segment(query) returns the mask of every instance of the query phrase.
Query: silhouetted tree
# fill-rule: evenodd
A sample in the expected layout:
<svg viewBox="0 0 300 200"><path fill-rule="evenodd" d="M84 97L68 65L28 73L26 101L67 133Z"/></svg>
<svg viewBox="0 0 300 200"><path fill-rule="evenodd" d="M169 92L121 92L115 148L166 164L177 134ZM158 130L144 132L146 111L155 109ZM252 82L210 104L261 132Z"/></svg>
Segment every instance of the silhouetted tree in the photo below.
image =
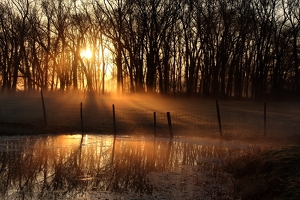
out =
<svg viewBox="0 0 300 200"><path fill-rule="evenodd" d="M279 96L285 91L299 95L300 86L299 73L299 35L300 31L299 18L299 0L294 1L270 0L239 1L204 0L194 1L130 0L104 1L94 0L56 1L44 0L33 1L29 0L3 0L0 4L0 45L1 91L34 90L41 88L45 90L59 90L63 91L72 89L105 92L105 82L109 80L117 82L117 92L154 92L163 94L184 93L191 95L222 97L243 97L260 98L269 93ZM85 47L91 48L93 56L88 59L83 57L81 53ZM108 80L107 72L108 66L111 67L112 76ZM104 51L109 51L114 59L105 56Z"/></svg>
<svg viewBox="0 0 300 200"><path fill-rule="evenodd" d="M289 27L292 35L292 54L293 56L292 61L293 59L294 73L294 86L289 89L294 89L299 95L300 89L299 66L299 42L300 22L300 12L298 8L300 7L300 1L298 0L289 0L285 1L282 1L283 6L283 10L285 18L287 18L288 22L287 26Z"/></svg>

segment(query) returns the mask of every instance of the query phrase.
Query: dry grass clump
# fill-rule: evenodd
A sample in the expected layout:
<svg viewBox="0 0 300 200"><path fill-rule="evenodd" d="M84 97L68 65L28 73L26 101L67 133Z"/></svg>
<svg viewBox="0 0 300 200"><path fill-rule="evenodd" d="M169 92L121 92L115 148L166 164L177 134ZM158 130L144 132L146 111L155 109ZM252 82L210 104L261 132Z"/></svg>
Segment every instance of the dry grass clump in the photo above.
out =
<svg viewBox="0 0 300 200"><path fill-rule="evenodd" d="M258 149L247 153L240 157L226 161L226 171L233 174L234 177L237 181L235 187L236 192L240 194L242 199L293 199L300 199L300 148L299 144L294 146L288 146L283 148L263 151Z"/></svg>

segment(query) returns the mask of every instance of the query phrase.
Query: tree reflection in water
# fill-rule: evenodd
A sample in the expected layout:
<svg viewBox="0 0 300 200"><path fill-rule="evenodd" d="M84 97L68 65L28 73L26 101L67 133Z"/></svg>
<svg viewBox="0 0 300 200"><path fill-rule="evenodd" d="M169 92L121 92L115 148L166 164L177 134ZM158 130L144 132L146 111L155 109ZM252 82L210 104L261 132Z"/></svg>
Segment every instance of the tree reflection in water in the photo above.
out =
<svg viewBox="0 0 300 200"><path fill-rule="evenodd" d="M77 197L87 191L131 192L142 194L152 194L155 187L146 177L149 173L174 171L179 166L191 165L193 166L206 164L200 161L206 158L225 158L229 152L228 147L211 145L205 146L201 144L185 142L175 138L171 140L164 138L141 138L104 136L92 135L85 136L81 141L81 135L62 135L58 136L12 137L2 137L0 144L0 184L1 198L40 199L44 198L53 199L66 197L67 198ZM215 167L210 165L210 170Z"/></svg>

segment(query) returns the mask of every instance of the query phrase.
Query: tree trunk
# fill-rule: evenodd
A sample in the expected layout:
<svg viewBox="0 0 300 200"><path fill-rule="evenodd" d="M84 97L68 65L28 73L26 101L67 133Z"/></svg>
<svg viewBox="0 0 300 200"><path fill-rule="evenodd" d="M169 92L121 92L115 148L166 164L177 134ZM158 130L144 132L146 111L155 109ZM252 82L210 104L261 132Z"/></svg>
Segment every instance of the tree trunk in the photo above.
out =
<svg viewBox="0 0 300 200"><path fill-rule="evenodd" d="M123 89L123 83L122 66L122 56L121 43L122 42L118 41L117 50L116 48L117 53L116 58L117 76L117 93L122 93Z"/></svg>

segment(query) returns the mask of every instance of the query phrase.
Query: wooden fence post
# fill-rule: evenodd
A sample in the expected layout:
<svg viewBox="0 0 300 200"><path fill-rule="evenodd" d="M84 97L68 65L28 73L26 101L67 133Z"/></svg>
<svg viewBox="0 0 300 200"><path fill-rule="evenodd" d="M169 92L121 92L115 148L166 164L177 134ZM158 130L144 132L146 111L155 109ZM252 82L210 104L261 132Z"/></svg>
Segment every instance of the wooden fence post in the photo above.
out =
<svg viewBox="0 0 300 200"><path fill-rule="evenodd" d="M156 112L154 112L154 137L156 137Z"/></svg>
<svg viewBox="0 0 300 200"><path fill-rule="evenodd" d="M42 103L43 112L44 124L46 128L47 126L47 118L45 106L43 94L42 89L41 91L41 95Z"/></svg>
<svg viewBox="0 0 300 200"><path fill-rule="evenodd" d="M167 112L168 125L170 134L170 137L173 138L173 134L172 127L171 119L170 112Z"/></svg>
<svg viewBox="0 0 300 200"><path fill-rule="evenodd" d="M116 125L115 112L115 107L113 103L112 107L113 111L113 122L114 132L114 136L116 136Z"/></svg>
<svg viewBox="0 0 300 200"><path fill-rule="evenodd" d="M82 136L84 133L84 129L83 126L84 128L83 123L83 110L82 101L80 104L80 114L81 124Z"/></svg>
<svg viewBox="0 0 300 200"><path fill-rule="evenodd" d="M266 136L267 131L266 128L267 130L266 125L266 117L267 119L266 112L266 101L264 104L264 136Z"/></svg>
<svg viewBox="0 0 300 200"><path fill-rule="evenodd" d="M219 128L220 136L223 137L222 130L221 119L220 115L220 111L219 107L218 100L216 100L216 107L217 111L218 119Z"/></svg>

